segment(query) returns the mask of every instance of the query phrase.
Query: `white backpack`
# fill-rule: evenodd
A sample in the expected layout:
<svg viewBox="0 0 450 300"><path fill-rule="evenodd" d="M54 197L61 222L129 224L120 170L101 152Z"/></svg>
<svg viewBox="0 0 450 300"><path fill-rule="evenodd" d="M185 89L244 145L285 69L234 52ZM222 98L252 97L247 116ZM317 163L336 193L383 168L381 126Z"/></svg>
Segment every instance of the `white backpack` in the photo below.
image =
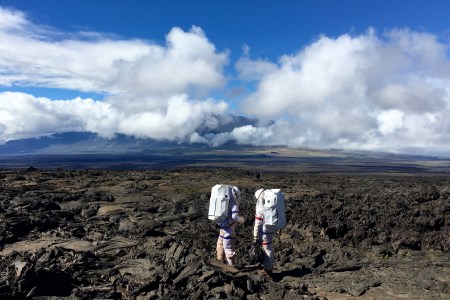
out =
<svg viewBox="0 0 450 300"><path fill-rule="evenodd" d="M223 221L228 218L229 210L229 202L231 195L232 191L229 185L220 184L216 184L216 185L212 187L210 201L209 206L208 219L213 220L219 222Z"/></svg>
<svg viewBox="0 0 450 300"><path fill-rule="evenodd" d="M258 205L262 205L262 213L264 217L264 225L274 226L278 231L286 226L285 203L285 199L283 194L280 189L266 189L261 192L258 198Z"/></svg>

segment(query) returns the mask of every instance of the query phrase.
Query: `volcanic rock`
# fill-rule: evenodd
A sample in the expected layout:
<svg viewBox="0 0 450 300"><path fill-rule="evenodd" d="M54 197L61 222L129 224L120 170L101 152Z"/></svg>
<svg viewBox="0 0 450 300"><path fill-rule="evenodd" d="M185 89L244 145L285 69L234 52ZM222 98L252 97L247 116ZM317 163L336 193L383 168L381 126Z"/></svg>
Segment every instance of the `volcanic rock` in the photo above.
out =
<svg viewBox="0 0 450 300"><path fill-rule="evenodd" d="M439 299L450 298L450 205L450 177L437 175L306 174L283 172L260 172L231 169L205 169L191 168L162 171L64 170L47 171L29 167L25 170L0 170L0 299L293 299ZM251 264L249 255L252 239L254 204L253 193L260 188L281 188L286 197L287 227L277 234L274 242L275 256L274 274L270 277L260 275L261 264ZM242 196L240 209L247 221L238 228L237 245L238 266L233 268L214 259L218 227L206 217L211 187L218 183L227 183L240 187Z"/></svg>

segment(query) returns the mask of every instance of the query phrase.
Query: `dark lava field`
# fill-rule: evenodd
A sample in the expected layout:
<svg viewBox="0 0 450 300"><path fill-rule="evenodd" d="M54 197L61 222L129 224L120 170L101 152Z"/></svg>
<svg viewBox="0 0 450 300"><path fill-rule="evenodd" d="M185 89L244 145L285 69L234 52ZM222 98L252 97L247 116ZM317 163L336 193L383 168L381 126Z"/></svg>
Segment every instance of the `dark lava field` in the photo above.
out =
<svg viewBox="0 0 450 300"><path fill-rule="evenodd" d="M23 170L0 170L0 299L391 299L450 299L450 175L408 174L403 175L375 174L305 174L297 172L260 172L226 168L205 169L187 168L167 170L40 170L31 167ZM252 196L258 188L281 188L286 197L287 227L277 234L274 244L275 254L274 275L270 277L258 275L259 265L250 264L248 252L251 245L255 201ZM242 194L241 210L247 221L239 227L237 245L238 265L235 269L215 261L215 248L218 230L213 222L206 218L211 187L219 182L239 186Z"/></svg>

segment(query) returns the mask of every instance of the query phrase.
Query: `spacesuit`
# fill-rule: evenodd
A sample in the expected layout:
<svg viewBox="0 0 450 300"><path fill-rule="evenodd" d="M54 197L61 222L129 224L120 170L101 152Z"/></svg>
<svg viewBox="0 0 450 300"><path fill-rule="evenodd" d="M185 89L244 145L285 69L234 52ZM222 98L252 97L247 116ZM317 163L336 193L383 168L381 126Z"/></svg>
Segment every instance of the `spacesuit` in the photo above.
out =
<svg viewBox="0 0 450 300"><path fill-rule="evenodd" d="M271 274L273 269L274 256L273 247L273 240L276 230L277 230L275 225L266 225L264 222L264 216L262 212L264 207L261 195L264 191L264 189L260 189L255 192L255 197L257 200L255 212L255 221L254 228L253 232L254 242L260 242L263 250L263 266L264 268L263 273L267 274Z"/></svg>
<svg viewBox="0 0 450 300"><path fill-rule="evenodd" d="M235 250L236 236L236 228L238 224L244 223L245 219L239 215L239 202L240 192L238 188L234 186L231 186L232 191L229 204L229 217L222 222L218 223L220 230L219 237L217 241L217 259L220 261L226 261L229 265L234 266L236 265L236 254Z"/></svg>

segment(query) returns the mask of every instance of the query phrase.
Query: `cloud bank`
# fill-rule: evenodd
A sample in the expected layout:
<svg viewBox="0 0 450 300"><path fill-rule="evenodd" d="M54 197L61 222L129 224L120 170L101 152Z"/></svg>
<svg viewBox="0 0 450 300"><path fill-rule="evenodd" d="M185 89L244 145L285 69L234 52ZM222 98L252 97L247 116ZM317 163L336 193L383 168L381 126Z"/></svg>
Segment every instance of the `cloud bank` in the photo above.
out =
<svg viewBox="0 0 450 300"><path fill-rule="evenodd" d="M431 33L396 29L379 34L373 29L358 35L345 34L334 38L321 36L297 52L281 56L278 61L251 57L248 45L239 61L229 62L229 51L218 51L200 27L194 26L186 31L176 27L168 32L165 45L143 40L122 39L106 34L91 32L68 33L33 23L21 12L0 7L0 85L7 91L0 93L0 142L67 131L91 131L108 138L120 133L137 137L184 142L198 142L218 146L230 141L245 145L285 145L293 147L337 148L351 150L369 150L419 154L450 155L450 62L448 45ZM233 113L260 119L260 126L248 125L217 133L215 129L229 122L232 111L227 100L214 98L215 92L229 89L227 78L237 76L243 86L252 87L251 91L238 105L239 110ZM104 94L104 99L97 101L88 98L52 99L14 91L19 87L35 87L56 88Z"/></svg>
<svg viewBox="0 0 450 300"><path fill-rule="evenodd" d="M219 53L200 28L194 26L187 32L175 27L166 35L166 45L160 45L140 40L112 40L108 36L97 33L87 33L69 34L36 25L28 21L23 13L0 8L0 31L0 85L10 87L13 91L0 93L0 142L26 137L30 137L64 131L92 131L104 137L112 137L118 132L138 137L186 141L201 127L214 129L227 119L223 117L228 107L225 101L210 99L197 99L196 95L202 95L225 84L223 69L228 59L227 53ZM105 97L101 102L90 99L58 99L38 98L28 94L13 92L14 87L39 87L67 89L88 92L105 93Z"/></svg>
<svg viewBox="0 0 450 300"><path fill-rule="evenodd" d="M449 153L450 111L450 61L448 55L448 46L439 42L436 36L428 33L420 33L407 30L392 30L379 37L371 28L367 33L356 36L344 35L334 39L323 36L297 53L281 57L277 69L267 72L258 83L257 90L242 103L243 111L263 119L285 120L288 124L284 135L286 143L292 146L309 146L388 151L403 151L427 153ZM264 144L270 142L263 138L259 143ZM284 134L278 127L277 136Z"/></svg>

